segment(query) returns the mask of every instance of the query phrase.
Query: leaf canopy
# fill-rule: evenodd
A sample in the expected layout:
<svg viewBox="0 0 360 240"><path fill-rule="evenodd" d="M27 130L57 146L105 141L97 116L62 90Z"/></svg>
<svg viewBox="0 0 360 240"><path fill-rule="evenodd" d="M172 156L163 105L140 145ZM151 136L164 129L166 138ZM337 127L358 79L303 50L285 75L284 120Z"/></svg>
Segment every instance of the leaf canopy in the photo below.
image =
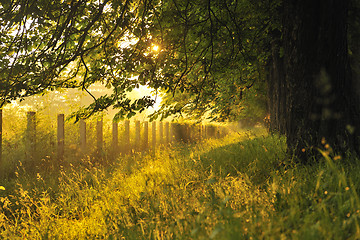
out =
<svg viewBox="0 0 360 240"><path fill-rule="evenodd" d="M171 0L167 1L155 0L89 0L16 0L10 1L0 0L0 100L1 107L9 101L60 88L77 88L86 91L91 84L99 82L112 89L114 93L94 99L94 103L78 112L77 117L87 117L93 113L111 107L119 109L118 118L129 116L154 104L150 96L131 102L125 94L140 85L147 85L166 94L166 103L153 117L185 112L195 112L200 116L210 111L212 119L227 119L237 114L243 101L243 92L256 85L259 90L263 89L268 52L270 42L269 33L280 26L277 11L281 1L219 0ZM170 96L186 94L178 99ZM159 47L156 51L151 47L155 45Z"/></svg>

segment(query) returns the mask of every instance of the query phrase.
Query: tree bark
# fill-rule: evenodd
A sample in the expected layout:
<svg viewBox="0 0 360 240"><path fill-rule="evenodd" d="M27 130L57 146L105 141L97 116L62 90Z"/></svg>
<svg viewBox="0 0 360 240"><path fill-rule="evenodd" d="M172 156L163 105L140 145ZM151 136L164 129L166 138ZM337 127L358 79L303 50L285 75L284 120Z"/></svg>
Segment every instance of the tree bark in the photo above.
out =
<svg viewBox="0 0 360 240"><path fill-rule="evenodd" d="M289 0L284 2L283 36L284 42L284 57L285 77L287 92L286 106L287 114L286 131L288 150L303 162L307 162L315 149L325 141L332 147L341 152L348 150L357 151L360 122L358 101L354 91L354 85L351 80L348 58L347 39L347 20L348 0Z"/></svg>
<svg viewBox="0 0 360 240"><path fill-rule="evenodd" d="M271 35L273 39L271 43L271 56L269 76L268 83L268 94L270 121L270 132L278 132L281 134L285 134L286 102L286 87L284 75L284 68L283 59L280 55L281 37L281 33L274 31Z"/></svg>

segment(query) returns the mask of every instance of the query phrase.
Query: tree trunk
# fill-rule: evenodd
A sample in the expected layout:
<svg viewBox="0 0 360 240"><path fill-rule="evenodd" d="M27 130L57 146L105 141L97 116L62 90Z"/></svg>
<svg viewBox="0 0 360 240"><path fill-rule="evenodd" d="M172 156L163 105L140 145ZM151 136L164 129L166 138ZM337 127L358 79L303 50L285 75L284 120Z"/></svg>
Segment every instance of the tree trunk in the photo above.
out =
<svg viewBox="0 0 360 240"><path fill-rule="evenodd" d="M307 162L315 149L325 141L331 146L342 152L348 150L357 150L360 122L358 102L354 90L354 85L351 80L347 53L347 0L289 0L284 2L284 18L283 25L285 77L287 90L287 99L286 103L287 113L286 133L288 149L303 162Z"/></svg>
<svg viewBox="0 0 360 240"><path fill-rule="evenodd" d="M270 120L270 132L278 132L281 134L285 133L286 104L286 88L284 74L283 58L280 55L280 48L281 44L280 39L282 33L274 31L271 35L273 40L271 43L271 58L269 75L268 84L268 93Z"/></svg>

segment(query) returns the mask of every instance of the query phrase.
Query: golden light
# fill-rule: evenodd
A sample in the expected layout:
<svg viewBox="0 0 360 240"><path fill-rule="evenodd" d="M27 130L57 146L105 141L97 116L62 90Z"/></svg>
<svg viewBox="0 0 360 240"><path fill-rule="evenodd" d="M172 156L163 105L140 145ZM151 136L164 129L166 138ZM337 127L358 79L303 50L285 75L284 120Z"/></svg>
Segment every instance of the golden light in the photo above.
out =
<svg viewBox="0 0 360 240"><path fill-rule="evenodd" d="M160 51L160 47L158 45L154 44L153 44L151 48L153 52L157 52Z"/></svg>

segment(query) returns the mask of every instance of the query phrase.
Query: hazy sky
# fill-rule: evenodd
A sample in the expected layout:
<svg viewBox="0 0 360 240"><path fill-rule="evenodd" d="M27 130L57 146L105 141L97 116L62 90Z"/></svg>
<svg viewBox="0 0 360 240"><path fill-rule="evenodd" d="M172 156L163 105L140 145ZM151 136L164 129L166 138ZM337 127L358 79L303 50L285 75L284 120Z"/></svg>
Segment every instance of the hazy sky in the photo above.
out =
<svg viewBox="0 0 360 240"><path fill-rule="evenodd" d="M89 104L93 101L92 97L88 94L86 92L75 89L64 89L66 90L55 91L46 93L42 96L34 96L26 98L23 102L15 101L11 104L10 104L5 108L17 109L22 112L25 111L41 111L42 113L51 115L60 113L69 114L74 111L81 106L85 106ZM141 86L137 89L135 89L131 92L128 95L130 99L135 99L140 98L144 96L152 96L156 101L156 105L152 108L148 109L138 116L135 116L136 119L142 120L148 115L154 112L158 108L161 101L161 97L159 93L156 97L153 90L145 86ZM113 90L108 89L103 86L99 84L95 84L88 89L95 97L99 97L106 94L111 94ZM113 117L117 110L113 110L111 106L106 115Z"/></svg>

